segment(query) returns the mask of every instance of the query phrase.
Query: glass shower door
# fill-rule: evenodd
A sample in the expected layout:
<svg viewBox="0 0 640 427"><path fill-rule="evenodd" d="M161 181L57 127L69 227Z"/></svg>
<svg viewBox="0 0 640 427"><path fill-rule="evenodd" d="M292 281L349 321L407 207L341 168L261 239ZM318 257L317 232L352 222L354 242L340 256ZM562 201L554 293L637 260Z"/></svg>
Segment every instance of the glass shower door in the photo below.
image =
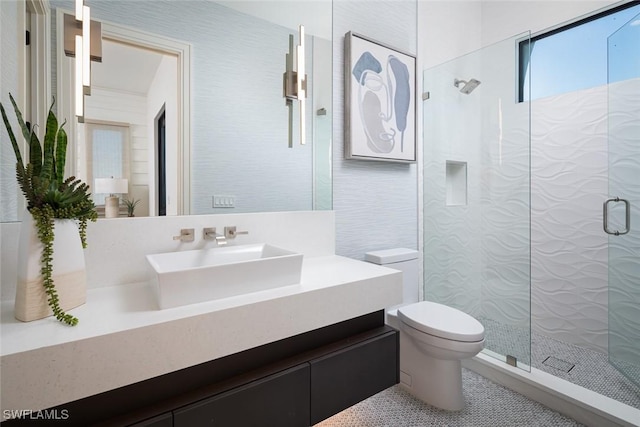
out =
<svg viewBox="0 0 640 427"><path fill-rule="evenodd" d="M530 226L530 106L528 102L518 102L517 65L515 58L521 41L530 39L526 33L486 47L423 72L424 184L424 299L444 304L466 312L480 321L485 328L485 353L528 371L531 363Z"/></svg>
<svg viewBox="0 0 640 427"><path fill-rule="evenodd" d="M610 36L608 40L608 104L609 196L603 207L603 228L609 235L608 286L609 290L608 347L610 363L636 384L640 386L640 14Z"/></svg>

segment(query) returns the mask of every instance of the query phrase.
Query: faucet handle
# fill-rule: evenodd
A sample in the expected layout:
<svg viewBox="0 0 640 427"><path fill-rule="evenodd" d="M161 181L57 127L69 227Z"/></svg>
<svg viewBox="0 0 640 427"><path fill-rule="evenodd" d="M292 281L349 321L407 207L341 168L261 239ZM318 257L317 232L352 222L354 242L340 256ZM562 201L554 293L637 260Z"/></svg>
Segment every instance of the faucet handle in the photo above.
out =
<svg viewBox="0 0 640 427"><path fill-rule="evenodd" d="M235 226L226 226L224 229L224 234L227 239L233 239L237 236L235 235L244 234L249 234L249 232L247 231L237 231L237 227Z"/></svg>
<svg viewBox="0 0 640 427"><path fill-rule="evenodd" d="M216 235L216 227L204 227L203 230L203 239L207 240L211 240L215 239Z"/></svg>
<svg viewBox="0 0 640 427"><path fill-rule="evenodd" d="M173 240L179 240L183 242L193 242L195 238L194 235L194 231L193 227L188 229L181 229L180 231L180 235L176 236L173 236Z"/></svg>

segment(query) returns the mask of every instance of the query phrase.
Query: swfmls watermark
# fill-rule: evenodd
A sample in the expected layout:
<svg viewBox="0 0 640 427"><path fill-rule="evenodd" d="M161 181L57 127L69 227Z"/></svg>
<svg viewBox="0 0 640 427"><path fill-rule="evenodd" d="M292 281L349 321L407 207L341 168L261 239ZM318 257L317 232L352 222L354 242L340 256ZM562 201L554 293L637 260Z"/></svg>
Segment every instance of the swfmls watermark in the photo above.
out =
<svg viewBox="0 0 640 427"><path fill-rule="evenodd" d="M2 411L2 416L3 420L21 419L24 420L66 420L70 418L68 409L47 409L43 410L21 409L6 409Z"/></svg>

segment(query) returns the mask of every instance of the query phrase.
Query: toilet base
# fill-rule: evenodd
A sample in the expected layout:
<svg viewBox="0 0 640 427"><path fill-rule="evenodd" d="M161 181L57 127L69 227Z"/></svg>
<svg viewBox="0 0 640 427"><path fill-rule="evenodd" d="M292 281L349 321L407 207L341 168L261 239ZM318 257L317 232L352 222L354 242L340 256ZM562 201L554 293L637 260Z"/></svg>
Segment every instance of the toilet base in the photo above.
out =
<svg viewBox="0 0 640 427"><path fill-rule="evenodd" d="M443 360L427 356L418 349L413 341L405 333L401 332L400 337L400 354L401 386L417 398L426 403L441 409L452 411L460 411L464 406L464 400L462 384L461 360Z"/></svg>

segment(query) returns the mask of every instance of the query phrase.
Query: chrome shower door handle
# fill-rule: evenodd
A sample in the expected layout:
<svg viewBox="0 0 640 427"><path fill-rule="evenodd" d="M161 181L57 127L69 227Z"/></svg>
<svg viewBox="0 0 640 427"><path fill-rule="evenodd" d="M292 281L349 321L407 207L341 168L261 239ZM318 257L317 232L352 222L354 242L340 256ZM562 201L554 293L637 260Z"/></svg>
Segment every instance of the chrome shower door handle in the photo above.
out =
<svg viewBox="0 0 640 427"><path fill-rule="evenodd" d="M608 199L603 203L603 225L604 231L608 234L617 236L622 235L629 233L630 229L630 204L628 200L617 197L616 198ZM613 231L608 228L608 206L610 202L621 202L625 204L625 227L623 231L619 231L617 230Z"/></svg>

